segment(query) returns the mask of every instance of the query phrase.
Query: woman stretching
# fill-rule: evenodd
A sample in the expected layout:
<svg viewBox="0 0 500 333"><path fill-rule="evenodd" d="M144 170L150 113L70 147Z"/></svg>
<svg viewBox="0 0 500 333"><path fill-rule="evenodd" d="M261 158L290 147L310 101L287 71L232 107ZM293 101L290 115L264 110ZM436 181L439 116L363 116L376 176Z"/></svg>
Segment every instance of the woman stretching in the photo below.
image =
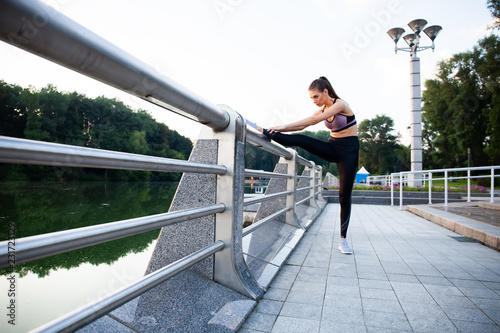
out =
<svg viewBox="0 0 500 333"><path fill-rule="evenodd" d="M339 192L339 200L341 208L340 214L341 224L339 250L345 254L352 254L351 250L346 239L351 210L351 194L358 164L359 144L357 133L356 119L349 105L338 97L327 78L321 77L312 82L309 87L309 94L314 103L320 108L308 117L289 124L263 129L263 134L275 141L286 146L298 146L319 157L329 162L334 162L338 164L340 185ZM315 139L304 135L296 134L287 135L280 132L290 132L299 131L323 121L332 134L327 142Z"/></svg>

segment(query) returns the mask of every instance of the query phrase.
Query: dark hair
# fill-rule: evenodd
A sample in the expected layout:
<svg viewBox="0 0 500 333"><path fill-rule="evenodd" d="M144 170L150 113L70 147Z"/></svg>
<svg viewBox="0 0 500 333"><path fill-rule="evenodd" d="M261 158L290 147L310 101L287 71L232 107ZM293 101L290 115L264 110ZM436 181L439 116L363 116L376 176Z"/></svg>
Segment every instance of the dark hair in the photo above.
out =
<svg viewBox="0 0 500 333"><path fill-rule="evenodd" d="M318 79L316 79L309 85L309 90L316 90L322 92L326 89L328 90L328 93L330 97L335 98L340 98L336 93L329 81L326 77L322 76Z"/></svg>

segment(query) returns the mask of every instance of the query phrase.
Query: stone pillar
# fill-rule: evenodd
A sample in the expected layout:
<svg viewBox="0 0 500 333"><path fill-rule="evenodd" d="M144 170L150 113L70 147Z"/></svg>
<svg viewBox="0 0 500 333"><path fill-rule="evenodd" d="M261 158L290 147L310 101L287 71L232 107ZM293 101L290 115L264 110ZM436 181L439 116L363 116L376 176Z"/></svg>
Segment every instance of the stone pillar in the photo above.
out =
<svg viewBox="0 0 500 333"><path fill-rule="evenodd" d="M421 116L421 90L420 67L420 59L417 57L412 57L410 63L410 74L411 96L411 171L422 171L422 139ZM422 174L411 174L410 179L409 186L414 187L422 185Z"/></svg>

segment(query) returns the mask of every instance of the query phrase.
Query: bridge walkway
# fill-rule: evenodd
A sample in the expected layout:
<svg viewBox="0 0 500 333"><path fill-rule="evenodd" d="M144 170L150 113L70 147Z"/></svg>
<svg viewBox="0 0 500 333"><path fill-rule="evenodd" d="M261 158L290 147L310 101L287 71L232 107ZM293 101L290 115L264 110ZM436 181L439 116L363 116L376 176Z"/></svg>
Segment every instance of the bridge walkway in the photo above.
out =
<svg viewBox="0 0 500 333"><path fill-rule="evenodd" d="M341 254L337 248L339 240L339 204L328 204L322 214L310 228L300 243L253 312L239 331L240 333L277 332L320 332L500 332L500 252L473 241L406 211L400 211L398 207L374 205L353 205L351 221L348 238L354 253L350 255Z"/></svg>

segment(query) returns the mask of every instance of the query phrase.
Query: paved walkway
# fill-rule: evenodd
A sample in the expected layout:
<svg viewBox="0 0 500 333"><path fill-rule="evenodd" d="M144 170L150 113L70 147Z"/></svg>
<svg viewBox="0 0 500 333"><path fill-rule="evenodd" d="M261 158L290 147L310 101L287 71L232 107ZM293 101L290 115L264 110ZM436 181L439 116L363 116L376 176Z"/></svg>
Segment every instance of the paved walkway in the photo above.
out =
<svg viewBox="0 0 500 333"><path fill-rule="evenodd" d="M500 332L500 253L477 242L461 242L451 237L460 235L396 207L386 206L354 205L348 239L354 251L353 255L343 255L337 249L339 238L339 204L329 204L304 237L265 295L239 332L244 333L270 332L274 333L341 332Z"/></svg>

